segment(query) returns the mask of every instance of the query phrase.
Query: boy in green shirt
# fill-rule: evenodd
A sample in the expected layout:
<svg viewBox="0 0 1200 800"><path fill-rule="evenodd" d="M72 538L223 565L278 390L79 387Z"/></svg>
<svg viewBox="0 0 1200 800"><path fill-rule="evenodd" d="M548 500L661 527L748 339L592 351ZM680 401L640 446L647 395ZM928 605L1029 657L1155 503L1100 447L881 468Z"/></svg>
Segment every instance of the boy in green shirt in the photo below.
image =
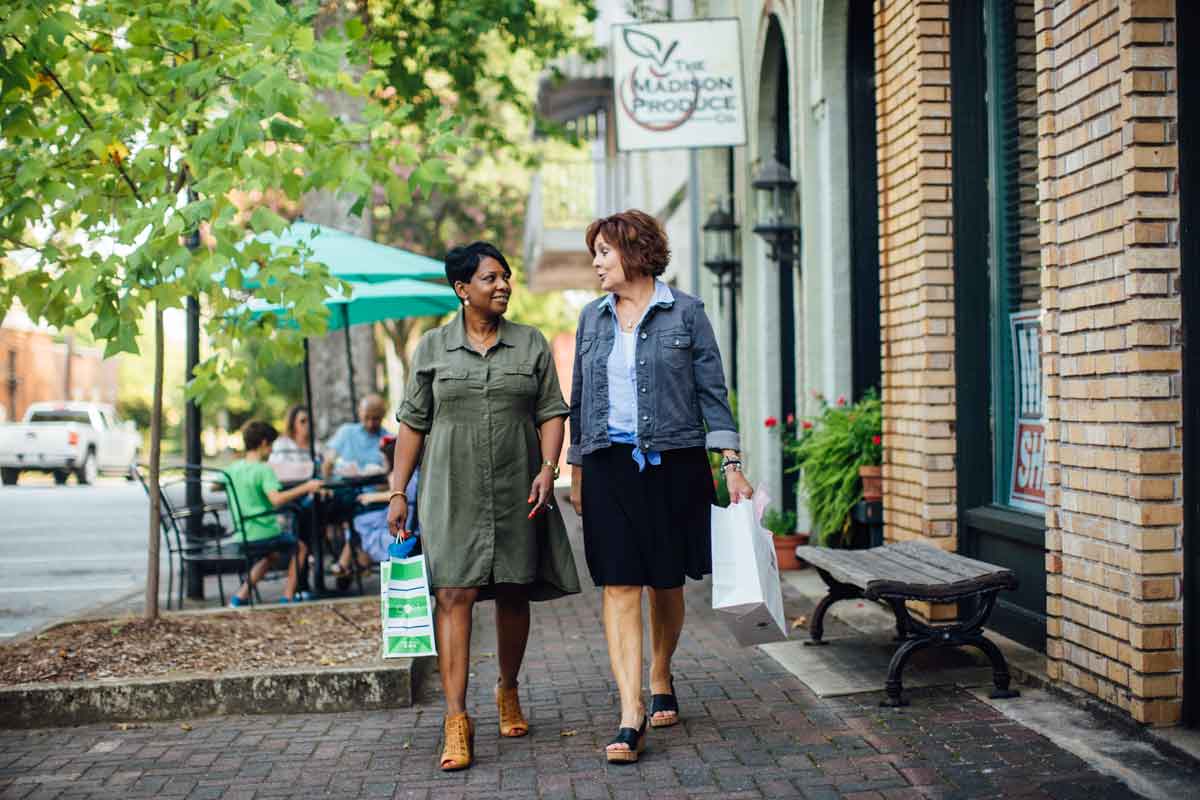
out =
<svg viewBox="0 0 1200 800"><path fill-rule="evenodd" d="M251 419L242 429L245 451L244 458L233 463L225 470L228 476L227 482L237 502L230 505L245 534L246 542L257 553L264 553L263 557L254 564L245 582L231 598L231 606L239 607L249 602L251 589L269 569L272 559L295 551L299 554L290 559L283 603L295 597L299 563L306 563L307 547L292 534L281 532L275 510L295 500L321 490L323 483L317 478L284 491L272 468L266 463L278 433L269 423Z"/></svg>

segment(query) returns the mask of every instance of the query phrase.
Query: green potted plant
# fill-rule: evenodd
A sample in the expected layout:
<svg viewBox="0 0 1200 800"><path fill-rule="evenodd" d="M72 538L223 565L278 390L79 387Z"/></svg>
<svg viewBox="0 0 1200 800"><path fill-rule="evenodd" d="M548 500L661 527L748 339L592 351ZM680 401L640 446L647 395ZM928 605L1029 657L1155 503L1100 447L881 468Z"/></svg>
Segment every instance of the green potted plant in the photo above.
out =
<svg viewBox="0 0 1200 800"><path fill-rule="evenodd" d="M814 531L825 546L845 546L850 543L851 527L850 511L860 499L876 499L881 496L882 433L882 405L877 393L872 388L857 403L847 403L844 395L831 405L820 395L821 411L814 419L801 421L798 434L793 432L791 426L784 430L783 443L787 471L800 471Z"/></svg>
<svg viewBox="0 0 1200 800"><path fill-rule="evenodd" d="M762 518L762 525L772 533L779 570L798 570L805 564L795 555L795 548L799 545L806 544L809 538L807 533L797 533L796 528L798 520L796 512L770 508L765 511Z"/></svg>

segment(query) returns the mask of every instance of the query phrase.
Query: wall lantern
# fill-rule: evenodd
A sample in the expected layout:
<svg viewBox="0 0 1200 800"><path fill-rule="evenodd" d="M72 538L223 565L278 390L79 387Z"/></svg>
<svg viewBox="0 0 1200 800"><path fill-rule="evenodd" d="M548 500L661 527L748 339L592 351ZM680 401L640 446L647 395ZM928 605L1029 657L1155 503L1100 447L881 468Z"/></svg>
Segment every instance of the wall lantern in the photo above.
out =
<svg viewBox="0 0 1200 800"><path fill-rule="evenodd" d="M738 226L731 212L725 208L723 203L719 202L703 225L705 265L717 278L718 287L736 289L740 264Z"/></svg>
<svg viewBox="0 0 1200 800"><path fill-rule="evenodd" d="M756 194L757 219L753 231L770 245L769 258L779 262L793 262L798 248L794 246L799 229L795 216L795 193L796 183L787 168L773 158L766 162L752 179L752 186Z"/></svg>

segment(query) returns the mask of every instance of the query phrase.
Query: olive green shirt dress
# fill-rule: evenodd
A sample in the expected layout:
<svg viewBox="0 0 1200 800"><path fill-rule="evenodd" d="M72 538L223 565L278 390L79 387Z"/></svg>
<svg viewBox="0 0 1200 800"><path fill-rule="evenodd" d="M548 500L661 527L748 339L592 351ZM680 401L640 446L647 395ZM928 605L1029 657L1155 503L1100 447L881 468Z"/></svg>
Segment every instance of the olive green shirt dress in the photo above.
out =
<svg viewBox="0 0 1200 800"><path fill-rule="evenodd" d="M466 337L462 311L449 324L425 333L415 352L398 421L426 435L418 489L418 506L423 551L426 555L431 588L481 587L480 599L490 599L494 583L527 584L531 600L547 600L580 592L579 580L566 530L557 504L528 520L530 486L542 463L538 427L549 419L568 416L548 342L538 329L501 320L496 342L484 357L471 347Z"/></svg>

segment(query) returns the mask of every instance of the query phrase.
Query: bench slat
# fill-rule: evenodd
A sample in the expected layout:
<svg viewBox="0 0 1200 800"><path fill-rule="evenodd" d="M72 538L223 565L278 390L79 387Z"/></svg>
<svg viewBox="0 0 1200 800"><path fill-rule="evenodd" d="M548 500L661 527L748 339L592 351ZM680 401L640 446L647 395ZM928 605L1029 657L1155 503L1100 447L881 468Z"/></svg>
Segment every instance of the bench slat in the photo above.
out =
<svg viewBox="0 0 1200 800"><path fill-rule="evenodd" d="M842 550L814 547L806 547L797 553L807 561L827 571L840 582L852 584L864 589L873 581L886 580L914 584L925 584L938 581L929 575L906 568L891 561L883 548L874 548L870 550Z"/></svg>
<svg viewBox="0 0 1200 800"><path fill-rule="evenodd" d="M872 578L872 573L864 567L862 560L853 556L851 551L838 550L830 548L811 546L802 546L797 548L797 555L815 566L825 570L838 581L864 588ZM852 551L860 554L867 551Z"/></svg>
<svg viewBox="0 0 1200 800"><path fill-rule="evenodd" d="M918 550L895 550L889 553L889 559L898 565L908 566L911 571L926 576L925 583L953 583L965 580L975 580L993 573L995 569L980 571L969 565L955 564L952 559L948 561L944 556L949 555L933 547L923 547Z"/></svg>
<svg viewBox="0 0 1200 800"><path fill-rule="evenodd" d="M996 588L1015 588L1018 582L1010 570L945 551L915 540L864 550L842 550L810 546L796 548L800 557L826 572L837 581L859 587L871 597L900 596L933 600L956 597Z"/></svg>
<svg viewBox="0 0 1200 800"><path fill-rule="evenodd" d="M938 567L920 558L918 554L911 554L898 550L886 548L879 548L880 567L876 572L876 578L919 584L924 583L942 583L960 580L963 576Z"/></svg>
<svg viewBox="0 0 1200 800"><path fill-rule="evenodd" d="M909 555L915 555L929 563L960 575L965 578L982 576L1005 570L995 565L969 558L960 554L948 552L932 546L914 541L909 541L895 545L895 551ZM933 550L932 554L927 552Z"/></svg>

